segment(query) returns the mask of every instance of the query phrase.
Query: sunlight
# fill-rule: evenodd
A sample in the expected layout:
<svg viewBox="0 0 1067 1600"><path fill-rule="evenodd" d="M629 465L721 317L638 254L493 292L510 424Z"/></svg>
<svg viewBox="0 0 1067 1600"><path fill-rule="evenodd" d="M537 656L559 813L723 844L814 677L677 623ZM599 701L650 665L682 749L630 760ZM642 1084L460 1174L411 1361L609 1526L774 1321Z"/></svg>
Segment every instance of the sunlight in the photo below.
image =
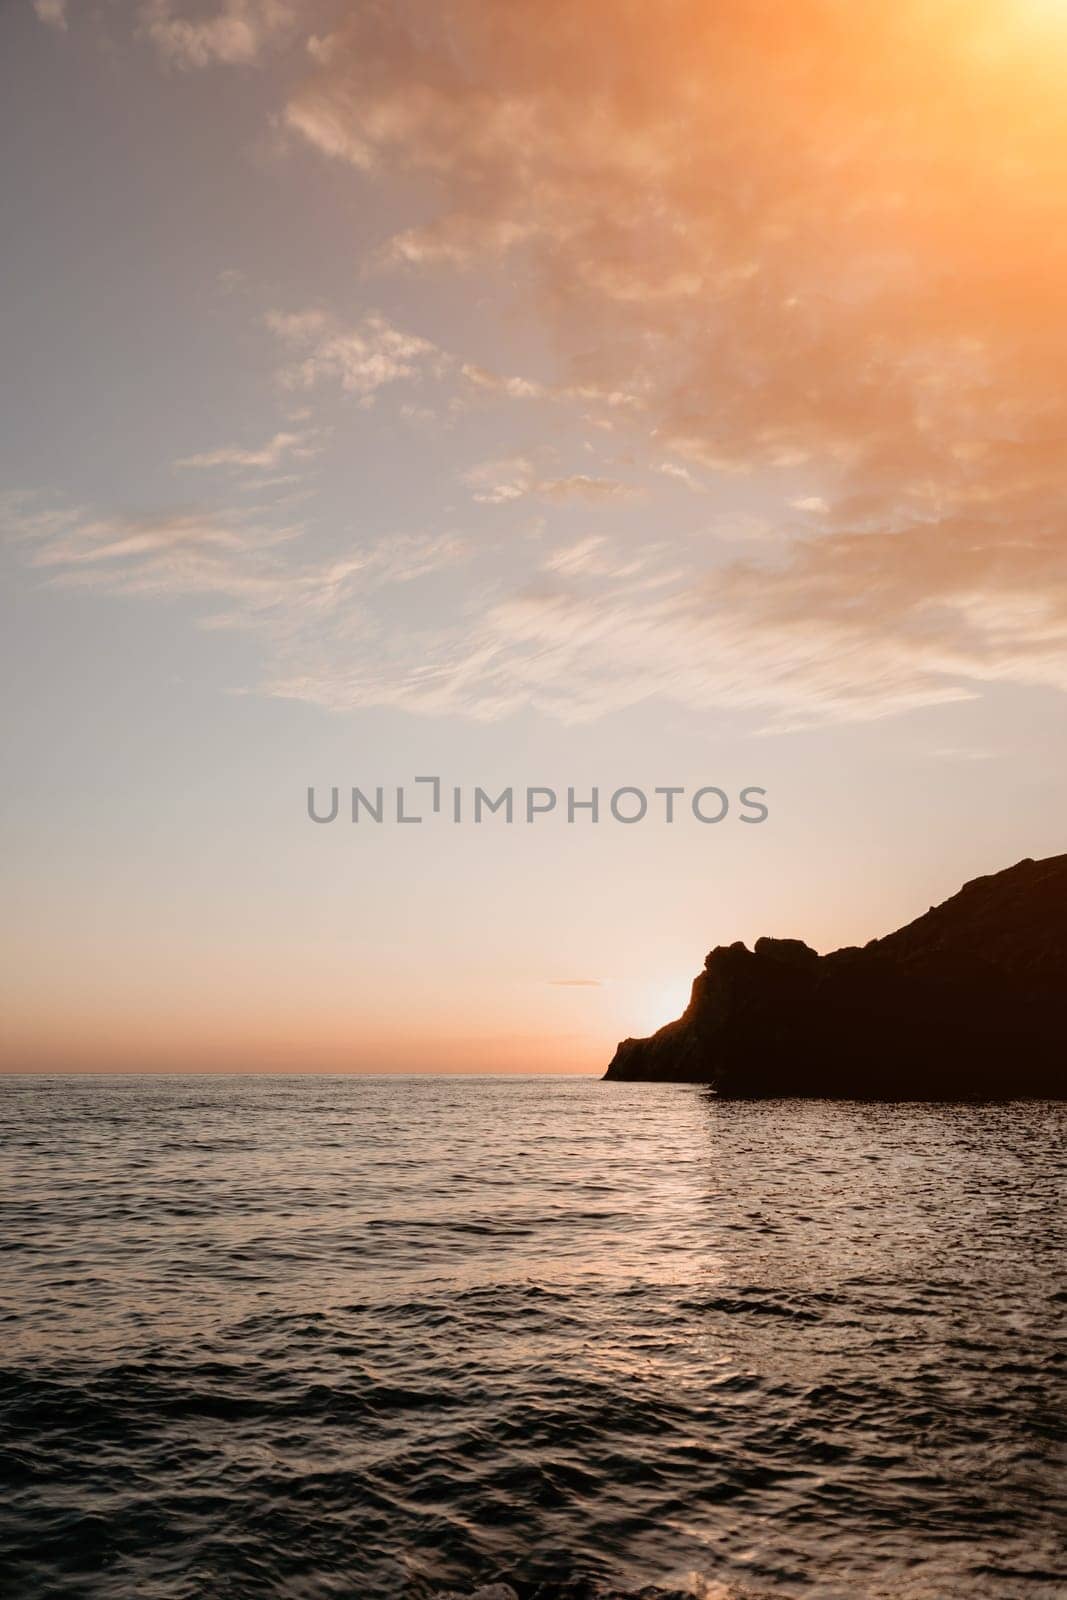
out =
<svg viewBox="0 0 1067 1600"><path fill-rule="evenodd" d="M1010 29L1013 24L1027 28L1034 27L1064 29L1067 25L1067 0L1023 0L1018 6L1007 8L1002 21Z"/></svg>
<svg viewBox="0 0 1067 1600"><path fill-rule="evenodd" d="M627 1009L626 1022L637 1037L651 1034L667 1023L681 1016L689 1002L692 978L688 976L660 979L636 989L633 994L633 1005Z"/></svg>

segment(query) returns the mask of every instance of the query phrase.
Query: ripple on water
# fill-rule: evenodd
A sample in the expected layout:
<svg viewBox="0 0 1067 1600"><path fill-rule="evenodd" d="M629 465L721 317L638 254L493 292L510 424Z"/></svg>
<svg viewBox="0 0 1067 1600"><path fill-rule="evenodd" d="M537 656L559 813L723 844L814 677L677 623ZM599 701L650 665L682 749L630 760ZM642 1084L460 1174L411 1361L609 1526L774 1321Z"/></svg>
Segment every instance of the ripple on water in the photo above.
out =
<svg viewBox="0 0 1067 1600"><path fill-rule="evenodd" d="M1061 1400L1063 1107L1048 1105L721 1104L698 1089L551 1079L265 1079L13 1079L0 1082L0 1174L6 1219L0 1310L0 1593L90 1600L428 1596L507 1582L519 1600L578 1600L657 1589L721 1600L796 1595L859 1600L1038 1600L1064 1594Z"/></svg>

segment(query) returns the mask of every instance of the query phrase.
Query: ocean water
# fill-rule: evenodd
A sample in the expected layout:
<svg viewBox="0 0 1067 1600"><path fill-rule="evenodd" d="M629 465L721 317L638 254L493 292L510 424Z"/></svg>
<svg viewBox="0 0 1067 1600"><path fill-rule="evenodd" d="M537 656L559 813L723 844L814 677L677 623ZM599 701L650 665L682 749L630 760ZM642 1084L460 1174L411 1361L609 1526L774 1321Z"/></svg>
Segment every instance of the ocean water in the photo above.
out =
<svg viewBox="0 0 1067 1600"><path fill-rule="evenodd" d="M1048 1104L720 1103L698 1087L604 1084L588 1080L264 1078L0 1079L0 1594L20 1600L208 1600L427 1597L506 1579L521 1597L634 1593L648 1584L718 1600L739 1596L1030 1600L1067 1594L1063 1548L1062 1238L1064 1107Z"/></svg>

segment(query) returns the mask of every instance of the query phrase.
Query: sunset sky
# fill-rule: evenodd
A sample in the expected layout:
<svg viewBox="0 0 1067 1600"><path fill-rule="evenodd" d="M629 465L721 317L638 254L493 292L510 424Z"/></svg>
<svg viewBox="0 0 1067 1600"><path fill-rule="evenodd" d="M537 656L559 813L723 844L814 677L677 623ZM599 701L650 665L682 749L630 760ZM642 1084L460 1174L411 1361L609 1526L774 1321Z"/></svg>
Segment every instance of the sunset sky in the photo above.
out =
<svg viewBox="0 0 1067 1600"><path fill-rule="evenodd" d="M5 689L2 1070L601 1071L619 1039L676 1015L710 945L771 932L830 948L887 932L979 874L1063 849L1067 656L1067 0L736 0L396 0L339 6L283 0L6 0L0 11L2 243L0 491ZM404 784L419 773L462 787L595 786L766 788L766 824L603 820L315 826L305 790Z"/></svg>

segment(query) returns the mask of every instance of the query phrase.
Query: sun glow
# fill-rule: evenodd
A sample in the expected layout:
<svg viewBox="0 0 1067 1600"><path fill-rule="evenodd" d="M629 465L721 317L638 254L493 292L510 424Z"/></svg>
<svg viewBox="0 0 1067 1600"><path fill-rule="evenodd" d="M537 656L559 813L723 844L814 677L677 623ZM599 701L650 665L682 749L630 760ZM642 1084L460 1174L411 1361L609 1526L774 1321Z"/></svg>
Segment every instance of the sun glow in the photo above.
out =
<svg viewBox="0 0 1067 1600"><path fill-rule="evenodd" d="M1020 28L1031 35L1038 29L1046 36L1049 29L1062 33L1067 33L1067 0L1017 0L1016 4L1006 8L999 16L999 25L1007 33Z"/></svg>
<svg viewBox="0 0 1067 1600"><path fill-rule="evenodd" d="M656 980L635 990L633 994L633 1005L627 1008L626 1023L636 1036L646 1036L681 1016L690 1001L691 978L670 977Z"/></svg>

